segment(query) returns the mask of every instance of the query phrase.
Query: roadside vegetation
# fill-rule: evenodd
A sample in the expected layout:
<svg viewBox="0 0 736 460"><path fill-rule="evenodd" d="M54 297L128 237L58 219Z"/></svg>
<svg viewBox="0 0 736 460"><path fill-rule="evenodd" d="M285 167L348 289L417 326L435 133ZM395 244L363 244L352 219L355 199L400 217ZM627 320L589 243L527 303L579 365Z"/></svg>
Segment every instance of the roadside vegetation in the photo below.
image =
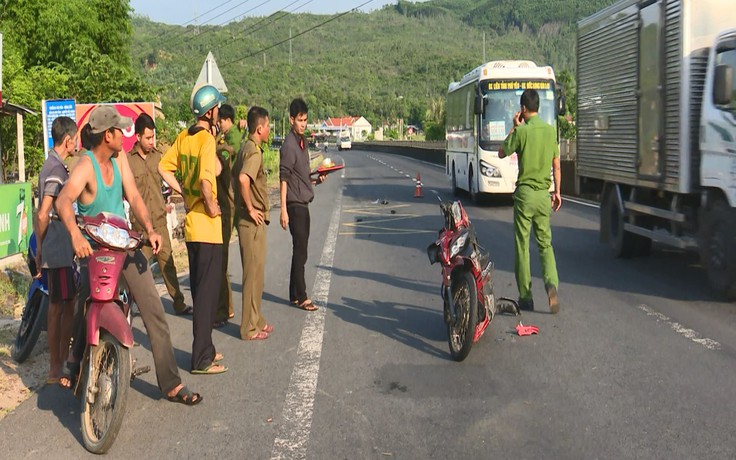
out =
<svg viewBox="0 0 736 460"><path fill-rule="evenodd" d="M155 23L144 17L131 15L128 0L15 0L0 8L0 28L3 32L3 98L39 111L42 99L73 98L80 102L148 101L160 99L165 119L157 120L159 141L169 143L192 118L187 106L192 88L208 51L212 51L229 88L228 99L242 118L250 105L259 104L269 109L276 135L288 128L288 103L295 96L304 96L310 107L310 121L334 116L363 115L376 127L387 126L387 138L398 137L398 120L421 127L430 141L444 138L444 100L448 84L485 60L506 59L528 59L555 67L571 102L575 98L575 21L611 4L616 0L513 0L433 0L417 3L401 1L370 13L353 13L321 26L328 16L285 12L275 13L269 17L249 17L223 25L180 26ZM24 135L27 177L35 177L44 159L40 115L25 118ZM5 179L13 176L17 158L14 122L0 124L3 145L2 162ZM271 45L313 27L312 31L263 52ZM574 137L574 126L563 127L563 136Z"/></svg>

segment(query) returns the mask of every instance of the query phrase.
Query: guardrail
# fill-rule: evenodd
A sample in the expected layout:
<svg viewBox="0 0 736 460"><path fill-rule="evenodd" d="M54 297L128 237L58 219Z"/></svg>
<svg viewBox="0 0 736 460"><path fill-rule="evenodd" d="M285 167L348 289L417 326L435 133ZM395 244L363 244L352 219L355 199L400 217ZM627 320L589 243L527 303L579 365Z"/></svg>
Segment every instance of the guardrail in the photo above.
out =
<svg viewBox="0 0 736 460"><path fill-rule="evenodd" d="M445 141L431 141L427 142L417 141L373 141L371 142L353 142L353 148L357 149L387 153L396 154L413 158L439 165L445 165L445 149L446 145Z"/></svg>
<svg viewBox="0 0 736 460"><path fill-rule="evenodd" d="M445 151L446 143L442 141L431 141L427 142L415 141L373 141L371 142L353 142L353 148L358 149L400 155L440 165L445 166ZM570 141L561 143L561 159L562 193L569 196L576 196L575 185L578 179L575 164L575 143Z"/></svg>

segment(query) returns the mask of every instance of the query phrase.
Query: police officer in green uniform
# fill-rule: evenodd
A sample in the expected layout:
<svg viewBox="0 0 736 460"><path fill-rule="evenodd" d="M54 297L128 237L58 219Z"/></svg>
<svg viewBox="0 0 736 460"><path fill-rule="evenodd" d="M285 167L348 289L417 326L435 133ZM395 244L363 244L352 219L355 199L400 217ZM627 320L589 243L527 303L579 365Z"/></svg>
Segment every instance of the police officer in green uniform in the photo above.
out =
<svg viewBox="0 0 736 460"><path fill-rule="evenodd" d="M223 275L220 290L218 306L216 311L214 327L219 328L225 326L230 318L234 317L232 294L227 268L229 259L229 244L234 226L234 197L232 183L232 166L240 146L240 139L234 128L235 110L230 104L224 104L220 107L218 121L219 133L217 137L216 151L221 170L217 177L217 183L218 203L222 212L223 254Z"/></svg>
<svg viewBox="0 0 736 460"><path fill-rule="evenodd" d="M536 90L526 89L520 99L521 110L515 114L512 128L499 151L499 157L503 158L515 152L518 156L519 173L514 194L514 230L516 254L515 273L519 294L519 308L532 311L534 307L531 289L531 278L529 244L530 231L533 226L539 253L545 286L548 296L550 310L554 315L560 310L557 291L559 282L551 236L550 219L551 210L558 211L562 203L560 188L561 175L560 170L559 147L557 143L557 134L554 127L546 123L538 116L539 104L539 95ZM550 169L553 169L554 185L550 204Z"/></svg>

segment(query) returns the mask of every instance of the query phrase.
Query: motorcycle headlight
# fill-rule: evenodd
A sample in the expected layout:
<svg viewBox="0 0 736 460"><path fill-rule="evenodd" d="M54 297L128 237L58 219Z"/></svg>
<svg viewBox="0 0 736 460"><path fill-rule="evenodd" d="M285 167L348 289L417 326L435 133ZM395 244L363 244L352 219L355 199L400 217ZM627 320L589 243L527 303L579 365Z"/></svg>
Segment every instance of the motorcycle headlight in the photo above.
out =
<svg viewBox="0 0 736 460"><path fill-rule="evenodd" d="M501 174L499 169L493 166L482 160L479 162L480 166L480 171L482 175L489 177L496 178L500 178Z"/></svg>
<svg viewBox="0 0 736 460"><path fill-rule="evenodd" d="M90 236L101 243L116 249L124 250L131 249L131 246L134 246L136 242L131 238L128 231L124 229L118 228L106 223L99 225L88 225L85 227Z"/></svg>
<svg viewBox="0 0 736 460"><path fill-rule="evenodd" d="M464 234L458 237L452 244L450 250L450 258L455 257L465 246L468 240L468 233L464 233Z"/></svg>

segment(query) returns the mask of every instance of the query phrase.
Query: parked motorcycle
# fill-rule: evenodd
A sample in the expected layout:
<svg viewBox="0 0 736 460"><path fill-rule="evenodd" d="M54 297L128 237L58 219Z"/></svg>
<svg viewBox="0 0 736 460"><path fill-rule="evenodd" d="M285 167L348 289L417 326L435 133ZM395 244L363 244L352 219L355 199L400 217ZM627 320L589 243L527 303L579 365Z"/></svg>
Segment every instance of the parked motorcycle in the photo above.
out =
<svg viewBox="0 0 736 460"><path fill-rule="evenodd" d="M114 442L122 423L131 379L151 368L133 370L130 351L134 343L131 323L130 304L119 294L118 283L128 252L139 248L142 244L142 237L129 229L125 219L105 212L93 217L77 217L77 223L81 231L89 237L92 243L93 253L89 258L89 273L90 295L85 304L86 336L87 344L75 393L82 399L81 418L82 437L87 450L97 454L106 452Z"/></svg>
<svg viewBox="0 0 736 460"><path fill-rule="evenodd" d="M442 280L441 293L444 309L444 320L447 325L449 347L452 358L457 361L462 361L468 356L473 344L479 340L496 314L500 312L507 312L518 314L518 309L514 302L507 299L499 299L498 304L494 295L492 274L494 267L489 252L478 243L475 231L461 203L457 201L451 203L441 201L440 206L444 220L444 227L440 230L438 240L428 246L427 253L431 264L439 262L442 268Z"/></svg>
<svg viewBox="0 0 736 460"><path fill-rule="evenodd" d="M45 273L37 277L40 270L36 265L36 251L37 247L35 233L29 238L29 248L26 261L32 280L28 291L26 303L23 310L21 322L11 352L12 358L19 363L23 363L30 355L42 331L46 330L46 326L49 302L47 278Z"/></svg>

